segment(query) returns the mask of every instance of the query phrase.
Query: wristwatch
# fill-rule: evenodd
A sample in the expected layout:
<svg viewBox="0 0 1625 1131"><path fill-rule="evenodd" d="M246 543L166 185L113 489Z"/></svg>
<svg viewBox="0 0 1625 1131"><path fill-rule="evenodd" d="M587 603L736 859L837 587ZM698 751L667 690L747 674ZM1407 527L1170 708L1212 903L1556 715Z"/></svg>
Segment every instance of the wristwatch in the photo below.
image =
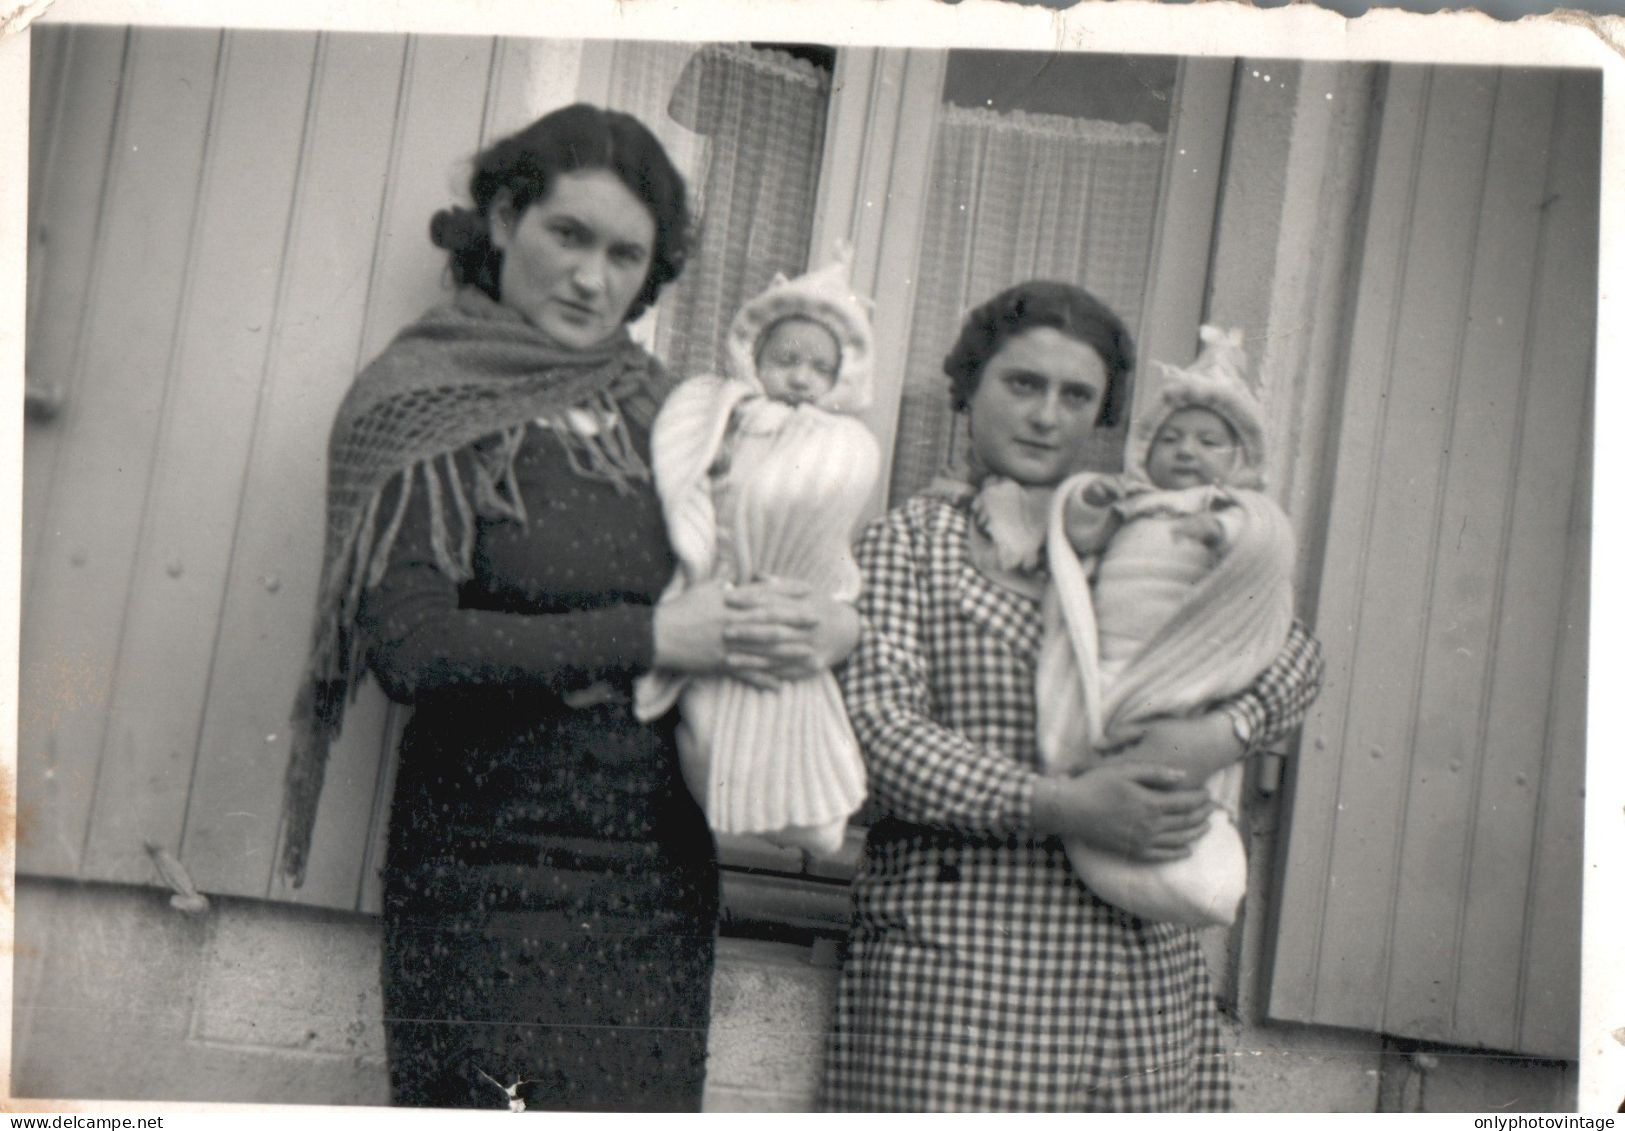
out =
<svg viewBox="0 0 1625 1131"><path fill-rule="evenodd" d="M1250 715L1237 704L1230 704L1223 708L1224 713L1229 717L1233 732L1241 744L1244 755L1253 752L1254 727Z"/></svg>

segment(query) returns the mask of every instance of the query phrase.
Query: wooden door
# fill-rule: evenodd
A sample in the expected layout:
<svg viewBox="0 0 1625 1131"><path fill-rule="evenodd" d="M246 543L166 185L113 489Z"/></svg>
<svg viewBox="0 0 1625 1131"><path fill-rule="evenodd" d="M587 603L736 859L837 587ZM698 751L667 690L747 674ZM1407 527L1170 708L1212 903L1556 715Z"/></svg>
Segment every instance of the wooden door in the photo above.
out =
<svg viewBox="0 0 1625 1131"><path fill-rule="evenodd" d="M1576 1056L1590 505L1590 405L1596 313L1600 82L1595 72L1395 67L1388 78L1351 343L1316 628L1326 648L1327 685L1307 725L1296 767L1271 983L1270 1016L1555 1057Z"/></svg>
<svg viewBox="0 0 1625 1131"><path fill-rule="evenodd" d="M18 864L21 873L123 882L154 881L146 842L174 851L203 890L352 908L364 901L382 824L379 802L391 747L385 700L370 688L350 715L334 754L306 887L287 893L273 880L290 707L305 653L319 565L326 433L337 403L356 371L398 328L442 295L444 256L427 241L428 216L461 195L468 159L488 133L526 114L539 45L470 38L56 26L37 29L31 267L39 299L30 305L29 376L62 399L57 416L30 422L26 433Z"/></svg>

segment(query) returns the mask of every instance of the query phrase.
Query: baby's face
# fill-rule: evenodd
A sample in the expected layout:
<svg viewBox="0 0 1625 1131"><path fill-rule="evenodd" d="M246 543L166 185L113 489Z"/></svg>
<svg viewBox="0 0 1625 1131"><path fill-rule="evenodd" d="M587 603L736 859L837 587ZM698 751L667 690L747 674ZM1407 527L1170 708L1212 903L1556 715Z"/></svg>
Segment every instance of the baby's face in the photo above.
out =
<svg viewBox="0 0 1625 1131"><path fill-rule="evenodd" d="M1235 470L1240 457L1239 443L1228 422L1211 410L1193 406L1177 410L1164 421L1153 438L1146 463L1147 475L1157 488L1174 490L1210 484L1224 485Z"/></svg>
<svg viewBox="0 0 1625 1131"><path fill-rule="evenodd" d="M789 318L777 322L759 343L756 358L757 376L769 397L796 405L817 400L833 387L840 366L840 351L836 338L830 330L818 323L805 318Z"/></svg>

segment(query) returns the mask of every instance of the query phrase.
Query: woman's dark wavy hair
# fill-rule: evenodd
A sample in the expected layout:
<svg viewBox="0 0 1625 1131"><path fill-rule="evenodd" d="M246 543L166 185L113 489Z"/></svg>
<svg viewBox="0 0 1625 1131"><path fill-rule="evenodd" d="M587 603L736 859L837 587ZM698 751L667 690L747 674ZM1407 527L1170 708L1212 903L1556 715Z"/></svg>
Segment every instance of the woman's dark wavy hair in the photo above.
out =
<svg viewBox="0 0 1625 1131"><path fill-rule="evenodd" d="M628 114L577 103L549 113L522 130L492 144L477 157L469 188L475 210L455 207L438 211L431 222L431 240L450 252L450 270L457 283L475 285L499 302L502 253L490 240L490 208L500 189L509 190L517 216L549 194L557 177L574 172L604 169L613 173L648 209L656 228L648 276L629 308L627 322L636 318L655 301L663 287L681 273L691 249L693 234L685 183L658 140L638 119Z"/></svg>
<svg viewBox="0 0 1625 1131"><path fill-rule="evenodd" d="M1015 335L1036 327L1050 327L1092 348L1105 364L1106 383L1095 425L1115 426L1125 409L1135 357L1132 338L1119 316L1081 287L1061 282L1034 280L1011 286L968 313L958 338L942 365L951 384L954 410L965 412L978 387L986 363Z"/></svg>

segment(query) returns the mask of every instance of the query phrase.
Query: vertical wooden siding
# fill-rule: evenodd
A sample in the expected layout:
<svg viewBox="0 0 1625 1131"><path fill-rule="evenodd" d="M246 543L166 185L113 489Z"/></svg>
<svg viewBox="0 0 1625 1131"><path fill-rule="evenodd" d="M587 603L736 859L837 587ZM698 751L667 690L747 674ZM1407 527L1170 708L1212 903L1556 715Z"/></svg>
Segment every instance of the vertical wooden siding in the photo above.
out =
<svg viewBox="0 0 1625 1131"><path fill-rule="evenodd" d="M30 323L28 368L67 398L56 420L30 423L26 444L19 869L27 873L132 882L152 880L143 841L169 846L207 891L271 895L288 712L306 643L320 551L322 477L327 423L357 367L441 292L443 258L425 239L429 215L462 192L468 159L496 120L509 125L527 113L529 47L483 39L46 27L35 32L44 77L37 85L31 275L40 281ZM368 691L335 751L308 884L288 899L356 907L382 826L376 799L389 762L385 702Z"/></svg>
<svg viewBox="0 0 1625 1131"><path fill-rule="evenodd" d="M1389 79L1353 333L1317 624L1328 655L1328 685L1308 725L1295 780L1271 993L1271 1015L1449 1042L1572 1058L1577 1034L1580 843L1589 503L1589 395L1594 322L1600 84L1588 73L1396 68Z"/></svg>

